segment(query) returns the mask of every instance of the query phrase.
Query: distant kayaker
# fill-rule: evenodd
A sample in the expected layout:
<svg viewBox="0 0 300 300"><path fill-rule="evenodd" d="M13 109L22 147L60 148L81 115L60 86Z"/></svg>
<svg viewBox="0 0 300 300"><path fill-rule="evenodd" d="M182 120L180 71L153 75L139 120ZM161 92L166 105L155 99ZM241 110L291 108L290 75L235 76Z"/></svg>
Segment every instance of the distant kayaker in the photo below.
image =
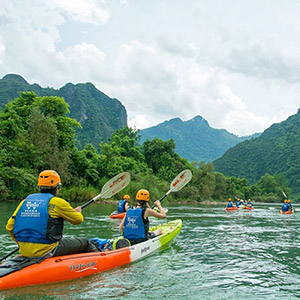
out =
<svg viewBox="0 0 300 300"><path fill-rule="evenodd" d="M123 200L119 200L117 210L118 213L122 213L127 211L129 207L129 203L130 197L129 195L124 195L123 198Z"/></svg>
<svg viewBox="0 0 300 300"><path fill-rule="evenodd" d="M281 210L283 212L287 212L289 209L288 200L284 200L284 204L282 205Z"/></svg>
<svg viewBox="0 0 300 300"><path fill-rule="evenodd" d="M227 203L226 208L230 208L233 207L233 203L231 198L229 198Z"/></svg>
<svg viewBox="0 0 300 300"><path fill-rule="evenodd" d="M236 204L237 207L239 207L244 203L239 199L241 198L238 198Z"/></svg>
<svg viewBox="0 0 300 300"><path fill-rule="evenodd" d="M32 194L20 203L7 223L6 229L11 235L14 241L18 243L20 254L26 257L58 256L77 253L90 252L94 252L98 251L97 247L91 243L87 238L80 237L69 237L63 238L63 231L64 219L74 225L78 225L82 223L84 219L81 213L81 207L79 206L73 209L69 203L58 196L59 189L61 185L60 175L55 171L51 170L46 170L39 173L38 184L41 193Z"/></svg>
<svg viewBox="0 0 300 300"><path fill-rule="evenodd" d="M248 199L246 206L248 207L252 207L252 203L251 199Z"/></svg>
<svg viewBox="0 0 300 300"><path fill-rule="evenodd" d="M158 230L153 232L149 232L149 221L148 217L151 216L158 218L166 218L166 215L161 205L159 200L155 201L154 203L159 210L157 213L154 209L151 209L148 203L150 198L150 195L148 191L144 189L142 189L137 192L136 197L136 207L128 209L125 216L121 222L120 229L123 233L124 238L128 239L131 243L133 245L146 240L160 234L162 230Z"/></svg>
<svg viewBox="0 0 300 300"><path fill-rule="evenodd" d="M289 211L292 211L293 209L293 207L291 203L291 200L287 200L288 208L289 206Z"/></svg>

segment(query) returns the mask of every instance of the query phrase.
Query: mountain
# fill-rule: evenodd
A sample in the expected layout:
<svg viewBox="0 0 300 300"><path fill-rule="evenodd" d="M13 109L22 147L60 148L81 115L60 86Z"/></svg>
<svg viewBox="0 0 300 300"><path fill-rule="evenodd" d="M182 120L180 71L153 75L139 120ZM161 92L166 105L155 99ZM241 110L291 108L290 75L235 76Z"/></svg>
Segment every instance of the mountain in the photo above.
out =
<svg viewBox="0 0 300 300"><path fill-rule="evenodd" d="M143 142L147 139L151 140L156 137L163 140L174 139L176 146L176 153L190 161L195 161L199 162L203 160L207 162L212 161L221 156L230 148L243 141L252 137L253 136L239 138L239 137L223 129L215 129L211 127L205 119L200 116L197 116L192 119L187 121L183 121L179 118L175 118L161 123L156 126L141 130L141 142Z"/></svg>
<svg viewBox="0 0 300 300"><path fill-rule="evenodd" d="M101 141L106 141L116 130L127 126L127 113L125 108L120 101L109 97L100 91L91 83L80 83L76 85L69 83L57 90L49 87L43 88L37 84L29 84L25 79L18 75L13 74L9 74L0 79L0 107L3 108L5 104L19 96L21 91L33 91L40 96L56 96L63 97L69 105L70 112L70 116L80 122L83 128L76 131L76 135L78 142L78 147L81 148L87 143L92 143L97 149Z"/></svg>
<svg viewBox="0 0 300 300"><path fill-rule="evenodd" d="M221 157L214 161L215 170L227 175L247 178L251 184L257 181L259 178L267 173L274 175L279 173L284 174L289 181L294 193L299 194L300 192L300 131L300 108L297 113L281 123L274 124L263 132L260 136L243 142L230 149Z"/></svg>

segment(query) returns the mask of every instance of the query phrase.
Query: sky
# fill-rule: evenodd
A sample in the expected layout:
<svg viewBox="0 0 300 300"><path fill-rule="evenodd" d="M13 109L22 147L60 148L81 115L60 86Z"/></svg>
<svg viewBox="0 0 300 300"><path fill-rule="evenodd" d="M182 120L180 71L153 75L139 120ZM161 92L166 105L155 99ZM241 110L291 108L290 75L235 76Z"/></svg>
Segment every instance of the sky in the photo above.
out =
<svg viewBox="0 0 300 300"><path fill-rule="evenodd" d="M112 0L0 0L0 78L11 73L20 75L30 84L37 83L43 87L59 88L70 82L74 84L90 82L110 97L118 99L126 107L129 127L144 129L177 117L185 121L199 115L206 119L211 127L223 129L240 136L262 132L274 123L281 122L297 112L300 107L300 0Z"/></svg>

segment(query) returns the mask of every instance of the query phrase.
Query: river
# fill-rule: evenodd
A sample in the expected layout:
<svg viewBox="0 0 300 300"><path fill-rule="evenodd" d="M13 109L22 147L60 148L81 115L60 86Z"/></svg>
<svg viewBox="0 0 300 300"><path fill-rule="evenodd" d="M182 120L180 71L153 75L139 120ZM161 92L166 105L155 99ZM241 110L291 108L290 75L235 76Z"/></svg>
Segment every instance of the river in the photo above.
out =
<svg viewBox="0 0 300 300"><path fill-rule="evenodd" d="M253 211L224 212L224 207L216 206L174 206L168 205L168 220L182 218L183 222L182 231L174 241L165 248L136 263L81 279L59 283L14 289L0 292L0 299L112 299L257 299L298 299L300 295L300 261L299 238L300 208L292 215L279 215L279 205L271 207L264 205L256 205ZM71 235L107 238L118 235L118 227L119 221L110 219L109 215L115 207L109 204L92 204L84 210L85 222L79 226L65 225L65 235ZM11 204L0 204L0 232L2 243L0 249L1 257L16 247L5 230L6 221L16 206ZM162 220L151 220L152 224L158 224Z"/></svg>

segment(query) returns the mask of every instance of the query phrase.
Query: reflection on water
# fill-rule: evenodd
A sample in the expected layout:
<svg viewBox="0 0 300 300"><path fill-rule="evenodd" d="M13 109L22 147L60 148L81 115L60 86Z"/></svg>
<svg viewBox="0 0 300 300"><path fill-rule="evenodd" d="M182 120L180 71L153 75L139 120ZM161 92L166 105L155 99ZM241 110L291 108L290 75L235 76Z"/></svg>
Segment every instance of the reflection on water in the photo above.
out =
<svg viewBox="0 0 300 300"><path fill-rule="evenodd" d="M288 216L280 215L278 208L270 209L266 206L258 206L252 211L243 211L225 212L223 207L178 206L169 208L168 219L182 218L183 222L183 228L177 239L165 248L143 260L136 263L82 279L67 282L16 289L0 293L0 299L106 299L114 298L121 299L178 299L182 297L190 299L297 299L300 295L300 263L298 235L299 230L300 212ZM109 214L114 210L115 206L95 204L84 212L85 216L85 222L79 226L65 226L66 234L92 237L97 236L105 238L119 235L118 226L120 221L110 219ZM6 204L1 213L1 220L0 233L2 241L0 249L2 256L15 247L5 229L5 223L14 208ZM151 220L152 224L158 224L161 220Z"/></svg>

